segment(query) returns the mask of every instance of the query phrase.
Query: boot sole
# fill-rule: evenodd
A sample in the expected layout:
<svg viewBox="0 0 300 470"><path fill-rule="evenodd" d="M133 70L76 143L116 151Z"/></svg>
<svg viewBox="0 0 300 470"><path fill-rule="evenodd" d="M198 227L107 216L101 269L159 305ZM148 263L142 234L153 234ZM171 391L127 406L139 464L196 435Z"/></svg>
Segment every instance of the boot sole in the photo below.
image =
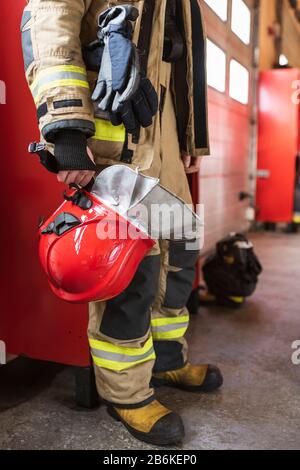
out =
<svg viewBox="0 0 300 470"><path fill-rule="evenodd" d="M161 434L157 434L154 436L149 435L133 428L125 421L120 417L113 407L107 407L107 411L110 416L117 421L122 423L132 436L139 440L151 445L162 446L176 445L181 442L184 436L184 432L172 432L170 429L170 434L167 439L166 436Z"/></svg>

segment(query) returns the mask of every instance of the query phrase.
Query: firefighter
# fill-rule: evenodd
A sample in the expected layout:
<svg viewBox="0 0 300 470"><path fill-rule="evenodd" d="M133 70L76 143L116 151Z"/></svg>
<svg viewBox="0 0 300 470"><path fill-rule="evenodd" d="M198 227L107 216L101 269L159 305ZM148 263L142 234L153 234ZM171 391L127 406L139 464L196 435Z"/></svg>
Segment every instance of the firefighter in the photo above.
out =
<svg viewBox="0 0 300 470"><path fill-rule="evenodd" d="M41 135L52 150L58 173L58 181L67 184L74 183L85 186L97 172L109 165L122 163L160 180L161 184L188 204L192 202L186 174L198 173L201 156L209 154L205 72L205 41L201 12L198 1L152 0L108 2L104 0L30 0L24 11L21 29L26 76L35 102ZM143 260L130 286L113 300L90 303L88 334L95 369L97 388L111 415L123 423L130 433L140 440L157 445L173 444L182 440L185 431L180 416L157 402L153 386L165 385L196 392L214 391L222 385L222 375L217 367L209 365L192 365L187 358L187 344L184 338L189 320L186 304L192 289L198 250L186 250L186 244L164 240L156 245ZM138 86L134 81L134 63L125 64L127 70L131 70L129 83L118 89L116 79L126 57L132 60L133 54L126 55L129 45L122 36L130 23L133 27L132 42L139 49L141 69L144 75ZM99 23L108 28L107 42L121 39L120 48L111 42L102 54L98 47ZM148 92L149 104L134 99L138 92L144 99ZM123 22L113 23L117 18L126 20L126 29ZM158 97L159 110L155 110L155 96ZM96 65L101 55L101 69Z"/></svg>

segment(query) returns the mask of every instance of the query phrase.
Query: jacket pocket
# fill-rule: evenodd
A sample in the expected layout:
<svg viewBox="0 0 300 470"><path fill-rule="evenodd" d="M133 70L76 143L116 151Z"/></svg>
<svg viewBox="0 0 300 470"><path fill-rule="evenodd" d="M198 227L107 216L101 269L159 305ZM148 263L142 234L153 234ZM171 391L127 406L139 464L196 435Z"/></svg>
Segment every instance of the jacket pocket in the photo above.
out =
<svg viewBox="0 0 300 470"><path fill-rule="evenodd" d="M94 138L89 138L88 145L93 154L95 158L95 163L98 165L109 165L120 162L123 148L123 144L117 142L101 141L97 140Z"/></svg>
<svg viewBox="0 0 300 470"><path fill-rule="evenodd" d="M22 17L21 24L22 47L25 70L27 70L29 66L33 63L34 59L32 40L31 33L31 12L27 10L25 10Z"/></svg>

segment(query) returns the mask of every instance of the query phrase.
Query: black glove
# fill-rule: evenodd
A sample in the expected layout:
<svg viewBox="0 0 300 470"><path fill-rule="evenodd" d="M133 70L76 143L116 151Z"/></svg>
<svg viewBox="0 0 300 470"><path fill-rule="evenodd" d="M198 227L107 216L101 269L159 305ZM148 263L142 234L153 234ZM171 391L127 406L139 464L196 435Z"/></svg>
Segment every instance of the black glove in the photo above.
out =
<svg viewBox="0 0 300 470"><path fill-rule="evenodd" d="M133 135L133 139L138 141L139 137L140 127L144 128L149 127L152 123L153 118L156 114L158 110L158 99L157 94L149 79L145 77L140 80L140 86L132 98L121 106L118 113L110 113L110 118L113 125L119 125L123 123L127 132L128 133Z"/></svg>
<svg viewBox="0 0 300 470"><path fill-rule="evenodd" d="M56 133L54 137L54 142L55 146L54 151L54 156L57 162L58 171L78 171L83 170L96 171L96 166L89 157L87 151L87 139L86 135L79 131L75 130L63 130Z"/></svg>

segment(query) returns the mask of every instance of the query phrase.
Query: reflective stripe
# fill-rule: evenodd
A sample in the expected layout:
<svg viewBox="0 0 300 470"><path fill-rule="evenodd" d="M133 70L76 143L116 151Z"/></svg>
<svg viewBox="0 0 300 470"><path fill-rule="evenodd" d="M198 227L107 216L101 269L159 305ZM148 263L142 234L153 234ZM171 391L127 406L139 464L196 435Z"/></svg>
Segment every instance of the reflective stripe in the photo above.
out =
<svg viewBox="0 0 300 470"><path fill-rule="evenodd" d="M38 95L34 96L34 99L36 103L41 100L40 99L40 95L45 91L52 88L61 87L80 87L89 89L89 87L88 82L82 81L83 80L64 79L66 80L62 80L54 81L46 85L45 85L38 90Z"/></svg>
<svg viewBox="0 0 300 470"><path fill-rule="evenodd" d="M107 368L107 369L121 371L133 367L137 364L155 359L155 355L152 338L150 337L142 348L128 348L101 341L90 339L89 341L91 349L91 353L95 364L100 367Z"/></svg>
<svg viewBox="0 0 300 470"><path fill-rule="evenodd" d="M168 339L177 339L183 336L187 329L189 322L189 315L178 317L170 317L156 318L152 319L151 323L153 339L157 340Z"/></svg>
<svg viewBox="0 0 300 470"><path fill-rule="evenodd" d="M92 339L90 337L89 342L91 348L94 348L98 350L102 350L107 352L111 352L124 354L128 356L133 356L141 354L143 354L153 346L153 343L151 337L146 341L146 342L143 347L138 347L132 348L128 347L124 347L110 343L98 340Z"/></svg>
<svg viewBox="0 0 300 470"><path fill-rule="evenodd" d="M57 82L61 80L67 80L65 79L72 80L77 80L87 82L86 77L85 75L77 73L65 72L59 72L61 73L56 73L45 76L39 80L39 83L35 86L36 87L31 89L33 96L35 96L39 93L44 89L47 89L46 85L51 83L53 82Z"/></svg>
<svg viewBox="0 0 300 470"><path fill-rule="evenodd" d="M154 350L152 346L148 351L141 355L131 356L127 356L123 354L111 352L102 351L92 348L91 351L93 355L99 358L102 358L110 360L117 362L121 362L130 363L142 360L146 358L154 352Z"/></svg>
<svg viewBox="0 0 300 470"><path fill-rule="evenodd" d="M154 326L172 325L189 321L189 315L183 315L185 316L171 317L165 317L153 318L151 321L151 325Z"/></svg>
<svg viewBox="0 0 300 470"><path fill-rule="evenodd" d="M78 87L89 88L89 85L87 79L86 71L84 68L73 66L56 66L44 70L39 73L34 81L30 87L33 96L35 100L35 102L39 101L39 96L45 91L49 89L59 87L74 86Z"/></svg>
<svg viewBox="0 0 300 470"><path fill-rule="evenodd" d="M30 87L32 89L36 87L41 79L46 76L56 73L61 72L73 72L75 73L84 75L85 77L87 76L86 69L84 68L72 65L62 65L58 66L55 66L44 69L38 72L36 77Z"/></svg>
<svg viewBox="0 0 300 470"><path fill-rule="evenodd" d="M177 329L167 332L154 332L152 333L154 341L155 340L174 339L177 339L182 337L186 333L187 327L183 328Z"/></svg>
<svg viewBox="0 0 300 470"><path fill-rule="evenodd" d="M239 297L229 296L228 298L234 302L239 303L243 303L244 299L244 297Z"/></svg>
<svg viewBox="0 0 300 470"><path fill-rule="evenodd" d="M92 139L103 141L119 142L124 143L126 138L124 125L122 124L118 126L114 126L110 121L103 119L96 118L95 121L96 132Z"/></svg>
<svg viewBox="0 0 300 470"><path fill-rule="evenodd" d="M253 243L248 241L247 242L245 241L238 241L234 243L234 245L241 249L249 249L253 248Z"/></svg>
<svg viewBox="0 0 300 470"><path fill-rule="evenodd" d="M153 351L153 354L152 354L145 359L137 361L133 363L122 363L108 360L100 358L97 357L92 354L93 361L96 366L111 370L118 371L122 371L128 369L137 365L137 364L152 360L155 360L155 354Z"/></svg>
<svg viewBox="0 0 300 470"><path fill-rule="evenodd" d="M165 325L164 326L160 326L154 327L153 325L152 329L152 332L165 332L174 330L174 325ZM176 324L176 329L183 328L188 326L188 322L183 322L179 324Z"/></svg>
<svg viewBox="0 0 300 470"><path fill-rule="evenodd" d="M293 218L293 222L297 224L300 224L300 215L299 213L295 213Z"/></svg>

